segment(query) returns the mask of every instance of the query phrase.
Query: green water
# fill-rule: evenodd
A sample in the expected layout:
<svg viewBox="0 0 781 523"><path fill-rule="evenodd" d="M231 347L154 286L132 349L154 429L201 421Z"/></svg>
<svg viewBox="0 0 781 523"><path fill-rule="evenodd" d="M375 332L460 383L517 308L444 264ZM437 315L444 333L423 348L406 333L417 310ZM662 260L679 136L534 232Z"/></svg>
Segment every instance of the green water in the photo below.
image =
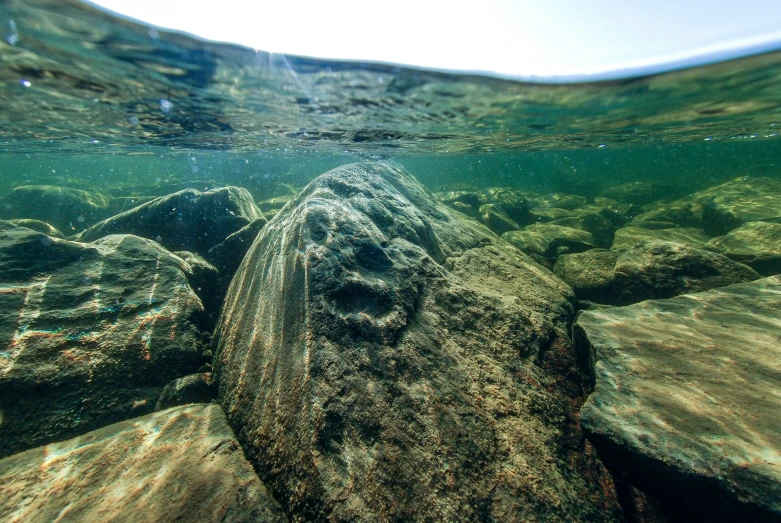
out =
<svg viewBox="0 0 781 523"><path fill-rule="evenodd" d="M606 82L565 85L522 83L359 62L343 63L261 52L160 31L115 18L73 0L0 1L0 139L0 220L39 219L58 225L64 239L78 240L77 234L117 211L188 188L203 191L230 186L245 188L270 219L285 202L270 199L293 196L319 175L345 164L391 160L405 169L442 201L506 239L552 218L553 208L574 223L576 215L598 216L608 227L592 240L558 240L544 249L508 239L553 279L565 255L601 250L626 251L612 243L617 231L635 227L695 234L690 246L698 249L746 223L781 223L781 131L781 51L664 74ZM644 294L634 290L582 291L574 282L568 329L577 311L635 303L647 298L672 298L697 287L702 270L678 276L685 288L667 292L664 281ZM97 215L66 205L49 208L18 199L28 186L80 189L105 203ZM719 198L718 185L732 183L743 202L723 204L753 206L749 218L713 222L702 210ZM781 253L755 255L729 252L754 279L781 273ZM25 331L22 313L0 313L0 326L14 335L7 348L0 346L0 373L15 350L12 346ZM211 371L211 333L221 308L215 304L199 327L205 364L198 371ZM498 188L518 189L506 210L511 220L497 226L488 215ZM629 520L660 521L629 505L636 485L618 487L621 506ZM17 282L0 282L0 298L15 307ZM663 211L667 213L641 224L634 217ZM667 516L692 515L666 505ZM455 204L448 191L469 193ZM571 400L575 413L586 393ZM121 312L125 294L111 306ZM109 418L112 422L132 417L123 413ZM39 444L62 439L43 435ZM233 273L219 275L226 287ZM0 427L5 407L0 399ZM741 179L750 190L740 193ZM261 476L268 471L253 463ZM567 198L579 204L558 204Z"/></svg>

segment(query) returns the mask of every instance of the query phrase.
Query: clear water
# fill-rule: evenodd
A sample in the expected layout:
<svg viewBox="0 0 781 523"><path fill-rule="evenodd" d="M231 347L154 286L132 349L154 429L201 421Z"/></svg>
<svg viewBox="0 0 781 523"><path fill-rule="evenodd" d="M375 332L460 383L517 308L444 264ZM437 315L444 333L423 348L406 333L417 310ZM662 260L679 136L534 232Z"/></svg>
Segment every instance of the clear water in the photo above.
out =
<svg viewBox="0 0 781 523"><path fill-rule="evenodd" d="M460 76L367 63L342 63L271 54L157 31L111 17L71 0L0 1L3 40L0 50L0 198L4 198L0 218L17 218L10 192L19 186L50 185L87 190L107 197L162 196L184 188L208 189L230 185L245 187L258 202L284 194L284 183L298 189L328 170L350 162L394 159L434 192L467 184L472 191L493 187L510 187L543 195L563 193L595 198L621 183L652 183L664 189L641 203L673 200L739 177L781 178L781 51L688 70L594 84L554 85L519 83L481 77ZM92 224L74 211L62 233L73 234Z"/></svg>

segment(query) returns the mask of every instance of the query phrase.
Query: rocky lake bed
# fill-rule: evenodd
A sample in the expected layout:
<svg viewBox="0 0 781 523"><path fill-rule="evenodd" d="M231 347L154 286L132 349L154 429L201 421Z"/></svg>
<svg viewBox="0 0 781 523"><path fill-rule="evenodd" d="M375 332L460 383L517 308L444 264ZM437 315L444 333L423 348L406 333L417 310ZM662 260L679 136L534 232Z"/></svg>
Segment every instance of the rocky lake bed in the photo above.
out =
<svg viewBox="0 0 781 523"><path fill-rule="evenodd" d="M327 171L302 188L281 184L261 195L237 186L175 184L101 192L55 185L19 185L0 200L0 520L129 521L141 510L148 520L241 521L633 521L744 520L781 521L781 177L744 175L687 191L633 182L577 194L461 184L428 188L395 162L362 162Z"/></svg>

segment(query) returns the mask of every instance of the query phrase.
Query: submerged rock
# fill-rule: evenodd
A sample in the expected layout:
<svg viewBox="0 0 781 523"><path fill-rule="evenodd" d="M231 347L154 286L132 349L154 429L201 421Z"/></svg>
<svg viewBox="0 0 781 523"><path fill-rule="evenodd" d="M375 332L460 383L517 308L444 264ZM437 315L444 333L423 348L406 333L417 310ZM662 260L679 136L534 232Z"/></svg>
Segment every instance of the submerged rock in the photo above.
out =
<svg viewBox="0 0 781 523"><path fill-rule="evenodd" d="M778 342L778 320L781 309L781 278L775 277L663 301L649 301L632 306L583 312L575 325L576 339L584 357L590 360L596 376L596 387L581 411L581 424L589 439L596 445L616 477L625 477L634 485L656 496L678 520L719 521L781 521L781 397L776 392L781 389L781 346Z"/></svg>
<svg viewBox="0 0 781 523"><path fill-rule="evenodd" d="M690 199L701 207L703 225L706 232L711 235L723 235L747 222L754 221L773 221L781 219L781 179L761 177L743 177L696 193Z"/></svg>
<svg viewBox="0 0 781 523"><path fill-rule="evenodd" d="M81 241L89 242L110 234L132 234L156 240L168 249L174 251L192 251L203 255L212 247L251 222L264 217L246 189L235 187L226 187L202 192L192 189L187 189L153 200L100 222L82 232L78 238Z"/></svg>
<svg viewBox="0 0 781 523"><path fill-rule="evenodd" d="M668 298L685 293L696 292L738 283L751 281L761 277L754 270L727 257L692 247L681 243L658 241L650 241L622 254L616 261L613 285L615 296L614 302L618 304L634 303L647 299Z"/></svg>
<svg viewBox="0 0 781 523"><path fill-rule="evenodd" d="M214 380L212 373L208 372L203 372L179 378L166 385L161 393L154 410L161 410L176 406L195 403L208 403L217 398L217 385Z"/></svg>
<svg viewBox="0 0 781 523"><path fill-rule="evenodd" d="M562 218L551 221L551 225L555 225L583 230L591 234L595 246L605 248L609 248L613 240L616 228L612 221L600 214L594 213L586 212L584 213L579 213L574 216Z"/></svg>
<svg viewBox="0 0 781 523"><path fill-rule="evenodd" d="M0 330L0 456L79 434L116 421L151 412L163 387L173 379L193 372L200 365L199 327L202 305L188 283L184 262L152 241L129 235L111 235L89 245L58 239L30 230L5 224L0 230Z"/></svg>
<svg viewBox="0 0 781 523"><path fill-rule="evenodd" d="M30 219L15 219L13 220L9 220L9 223L15 226L24 227L47 235L53 238L63 238L63 234L59 230L47 223L40 220Z"/></svg>
<svg viewBox="0 0 781 523"><path fill-rule="evenodd" d="M225 240L209 249L206 256L215 266L219 272L219 280L220 296L223 296L235 272L244 256L254 241L261 229L266 225L267 221L265 218L260 218L253 221L237 231L228 236Z"/></svg>
<svg viewBox="0 0 781 523"><path fill-rule="evenodd" d="M488 228L498 235L504 234L505 232L518 230L522 227L510 218L508 214L499 206L495 204L486 204L479 207L478 214L478 219Z"/></svg>
<svg viewBox="0 0 781 523"><path fill-rule="evenodd" d="M216 333L215 371L220 383L219 400L255 468L294 520L364 521L385 520L610 520L618 517L608 478L601 475L588 446L583 447L565 390L581 395L566 330L573 296L563 282L473 221L459 218L394 163L346 165L320 176L262 230L234 277Z"/></svg>
<svg viewBox="0 0 781 523"><path fill-rule="evenodd" d="M288 202L294 198L295 194L288 194L284 195L275 197L265 200L258 202L258 208L264 213L271 211L275 211L280 209L285 206Z"/></svg>
<svg viewBox="0 0 781 523"><path fill-rule="evenodd" d="M69 440L37 448L0 460L0 521L35 521L133 522L138 521L261 522L282 522L287 520L278 503L274 500L246 460L218 405L196 405L174 408L108 426Z"/></svg>
<svg viewBox="0 0 781 523"><path fill-rule="evenodd" d="M615 287L615 265L619 257L618 253L599 249L593 249L582 253L568 254L559 256L553 269L555 273L573 288L579 300L594 301L598 303L610 303L614 301Z"/></svg>
<svg viewBox="0 0 781 523"><path fill-rule="evenodd" d="M623 252L594 249L582 253L561 255L554 266L554 272L573 288L579 300L592 301L603 304L624 305L649 299L668 298L690 292L696 292L737 283L750 281L761 277L755 271L726 257L680 243L659 241L650 241Z"/></svg>
<svg viewBox="0 0 781 523"><path fill-rule="evenodd" d="M73 188L47 185L31 185L17 187L5 198L0 206L0 212L5 219L16 218L35 219L51 224L56 228L69 234L82 229L104 218L110 214L109 207L110 199L102 194Z"/></svg>
<svg viewBox="0 0 781 523"><path fill-rule="evenodd" d="M554 258L560 254L568 252L581 252L595 247L593 236L589 232L579 229L545 223L539 223L527 227L521 231L511 231L504 234L501 237L523 252L529 254L535 254L547 258Z"/></svg>
<svg viewBox="0 0 781 523"><path fill-rule="evenodd" d="M704 248L723 254L732 259L748 265L764 276L781 273L781 224L764 222L748 222L725 235L711 239Z"/></svg>
<svg viewBox="0 0 781 523"><path fill-rule="evenodd" d="M602 196L616 200L623 203L642 205L657 200L668 200L676 198L686 190L678 184L668 183L658 181L652 182L641 182L630 182L610 187L602 192Z"/></svg>
<svg viewBox="0 0 781 523"><path fill-rule="evenodd" d="M652 229L630 226L616 230L611 250L621 251L631 249L646 241L665 241L683 243L696 248L702 248L709 239L700 229L684 227L678 228L672 228Z"/></svg>

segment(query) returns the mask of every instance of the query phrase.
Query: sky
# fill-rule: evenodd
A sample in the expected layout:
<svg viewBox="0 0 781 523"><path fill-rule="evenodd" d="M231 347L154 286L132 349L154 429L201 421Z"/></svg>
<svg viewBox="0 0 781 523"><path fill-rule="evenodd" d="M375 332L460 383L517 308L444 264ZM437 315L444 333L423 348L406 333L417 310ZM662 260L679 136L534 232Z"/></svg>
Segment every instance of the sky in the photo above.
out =
<svg viewBox="0 0 781 523"><path fill-rule="evenodd" d="M187 32L211 40L234 43L265 51L323 58L377 61L454 71L487 73L522 79L593 76L610 77L659 71L781 47L781 0L763 0L514 0L404 0L384 1L360 0L276 1L252 0L95 0L91 3L155 26Z"/></svg>

